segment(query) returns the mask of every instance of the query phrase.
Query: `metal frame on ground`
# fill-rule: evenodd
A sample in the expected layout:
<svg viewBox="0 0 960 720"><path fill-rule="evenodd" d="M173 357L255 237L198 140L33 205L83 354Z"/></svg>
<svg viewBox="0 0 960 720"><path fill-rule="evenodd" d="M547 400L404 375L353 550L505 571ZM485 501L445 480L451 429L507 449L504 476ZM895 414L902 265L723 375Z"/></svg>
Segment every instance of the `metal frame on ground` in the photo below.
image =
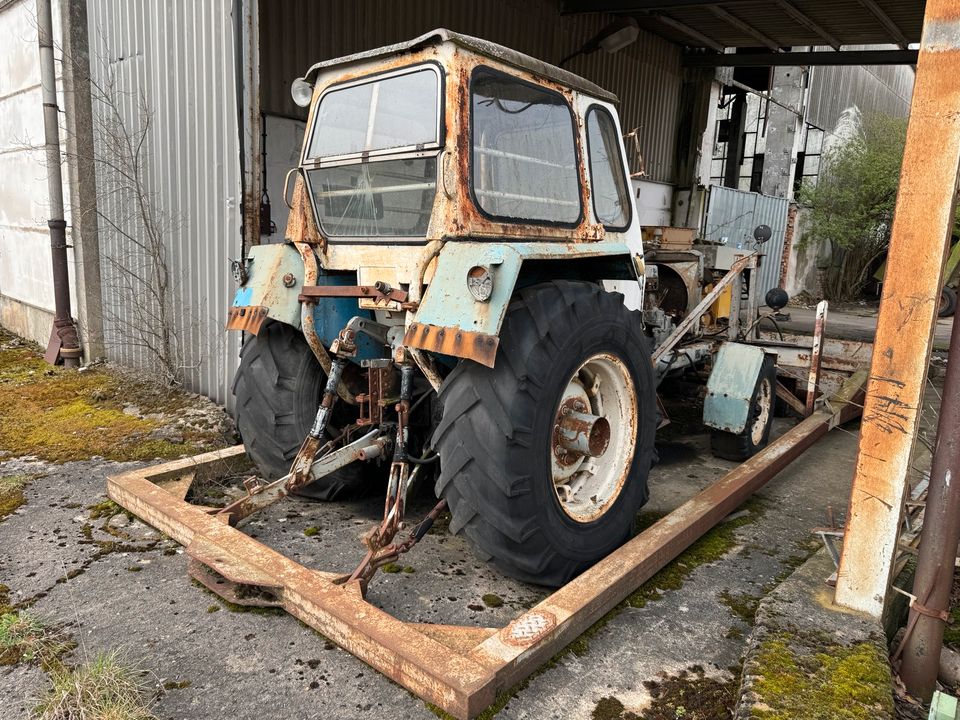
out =
<svg viewBox="0 0 960 720"><path fill-rule="evenodd" d="M190 483L205 475L222 476L245 461L245 449L240 446L108 477L108 497L187 548L194 576L216 592L234 601L281 607L403 687L458 718L473 718L494 702L496 697L530 675L730 513L832 428L860 414L859 399L866 372L855 373L822 410L813 413L764 449L504 627L494 628L404 622L364 600L358 581L342 583L343 575L306 568L231 526L212 509L194 505L185 500Z"/></svg>

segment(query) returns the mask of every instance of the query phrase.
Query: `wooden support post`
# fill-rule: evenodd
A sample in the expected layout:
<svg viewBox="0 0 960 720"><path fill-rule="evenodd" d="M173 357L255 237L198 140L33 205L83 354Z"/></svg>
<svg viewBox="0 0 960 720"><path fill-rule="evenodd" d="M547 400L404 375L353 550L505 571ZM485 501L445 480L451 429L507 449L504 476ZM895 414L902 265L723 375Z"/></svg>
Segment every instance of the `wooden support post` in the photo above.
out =
<svg viewBox="0 0 960 720"><path fill-rule="evenodd" d="M919 416L938 307L939 287L953 215L960 151L960 15L960 8L954 0L928 0L889 254L863 416L862 429L835 598L838 604L880 617L888 591L898 539L908 468Z"/></svg>

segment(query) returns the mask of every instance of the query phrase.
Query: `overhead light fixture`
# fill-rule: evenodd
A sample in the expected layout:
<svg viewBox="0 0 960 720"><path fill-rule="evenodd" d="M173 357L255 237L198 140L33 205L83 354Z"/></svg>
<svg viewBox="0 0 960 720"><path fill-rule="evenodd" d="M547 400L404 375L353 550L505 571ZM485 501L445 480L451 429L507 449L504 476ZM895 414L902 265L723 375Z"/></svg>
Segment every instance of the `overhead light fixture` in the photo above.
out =
<svg viewBox="0 0 960 720"><path fill-rule="evenodd" d="M601 49L608 53L612 54L624 49L636 41L639 35L639 27L635 18L631 17L621 16L606 26L595 36L586 42L581 48L562 59L559 64L560 67L575 57L582 55L587 55Z"/></svg>
<svg viewBox="0 0 960 720"><path fill-rule="evenodd" d="M610 33L603 37L598 41L599 47L608 53L613 54L625 48L635 42L639 35L639 28L636 20L630 16L626 18L621 18L610 25L607 29L611 29Z"/></svg>

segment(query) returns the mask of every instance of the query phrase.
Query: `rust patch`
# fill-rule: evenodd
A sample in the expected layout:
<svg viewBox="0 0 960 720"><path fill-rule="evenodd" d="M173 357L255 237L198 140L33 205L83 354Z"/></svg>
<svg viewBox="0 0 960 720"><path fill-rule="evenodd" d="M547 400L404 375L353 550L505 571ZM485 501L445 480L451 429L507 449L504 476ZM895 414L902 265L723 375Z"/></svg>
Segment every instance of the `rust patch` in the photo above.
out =
<svg viewBox="0 0 960 720"><path fill-rule="evenodd" d="M263 306L250 306L246 307L234 307L229 310L226 326L226 330L239 330L248 332L254 335L257 335L268 315L269 308Z"/></svg>
<svg viewBox="0 0 960 720"><path fill-rule="evenodd" d="M494 367L499 340L498 336L468 331L453 327L444 327L420 323L412 323L406 331L403 344L407 346L473 360L488 367Z"/></svg>

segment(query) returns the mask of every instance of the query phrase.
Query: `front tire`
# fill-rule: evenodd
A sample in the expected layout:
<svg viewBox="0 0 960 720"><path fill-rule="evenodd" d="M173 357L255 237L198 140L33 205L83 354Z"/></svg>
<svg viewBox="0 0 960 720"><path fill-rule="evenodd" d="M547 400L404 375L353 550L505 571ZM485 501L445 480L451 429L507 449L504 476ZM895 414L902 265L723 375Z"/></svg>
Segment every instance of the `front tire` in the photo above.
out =
<svg viewBox="0 0 960 720"><path fill-rule="evenodd" d="M766 356L763 361L752 396L746 426L741 433L736 434L715 429L711 433L711 451L714 456L733 461L745 461L764 448L768 444L776 403L776 366L772 357Z"/></svg>
<svg viewBox="0 0 960 720"><path fill-rule="evenodd" d="M650 348L638 314L625 309L621 297L588 283L559 281L524 289L510 305L502 327L495 368L489 368L464 360L449 376L439 392L444 412L432 440L441 457L441 471L436 486L437 494L447 499L452 513L451 531L464 533L479 555L510 576L539 585L559 586L617 548L632 534L636 512L647 499L647 479L652 460L656 413ZM558 433L562 419L572 412L598 419L596 436L589 436L591 457L561 448Z"/></svg>
<svg viewBox="0 0 960 720"><path fill-rule="evenodd" d="M326 379L325 374L299 330L287 324L268 321L256 336L251 336L243 345L240 364L235 377L233 389L236 400L234 418L247 451L265 479L274 480L286 475L295 456L312 425ZM357 492L363 484L361 468L354 464L317 480L296 493L313 499L330 500ZM350 409L337 402L331 424L337 426L349 420Z"/></svg>

